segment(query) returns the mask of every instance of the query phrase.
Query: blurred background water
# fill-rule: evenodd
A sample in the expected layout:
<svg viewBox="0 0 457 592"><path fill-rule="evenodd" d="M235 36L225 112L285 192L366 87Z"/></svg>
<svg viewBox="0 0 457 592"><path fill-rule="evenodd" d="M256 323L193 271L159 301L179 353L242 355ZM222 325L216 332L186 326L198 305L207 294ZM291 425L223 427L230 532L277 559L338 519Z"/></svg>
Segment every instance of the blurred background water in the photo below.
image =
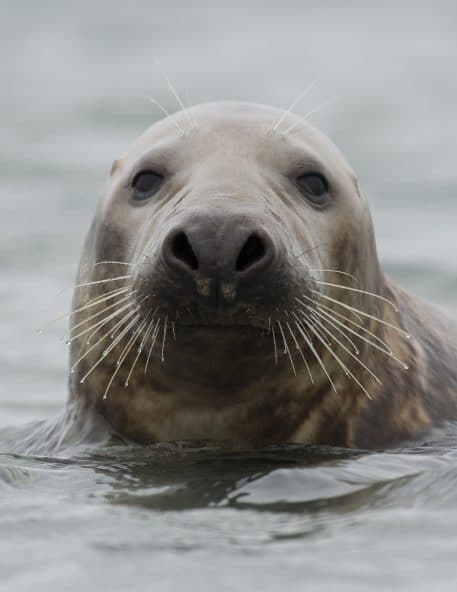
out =
<svg viewBox="0 0 457 592"><path fill-rule="evenodd" d="M82 241L112 162L159 115L144 97L152 95L171 110L177 107L155 62L158 58L176 86L194 102L222 99L241 99L287 106L312 80L319 83L297 111L303 114L330 98L337 98L312 118L339 145L357 172L371 202L380 256L386 270L402 285L451 310L456 310L457 268L455 225L457 210L457 5L453 0L425 1L306 0L209 2L81 0L77 2L0 0L0 132L0 250L1 288L0 409L2 426L18 426L56 414L66 399L66 347L58 340L66 328L61 324L38 336L35 329L69 307L70 292L58 293L73 282ZM3 444L0 460L0 580L8 590L146 590L281 590L456 590L457 581L457 464L453 437L448 442L392 453L367 454L297 448L244 453L160 445L147 450L116 448L59 459L12 455Z"/></svg>

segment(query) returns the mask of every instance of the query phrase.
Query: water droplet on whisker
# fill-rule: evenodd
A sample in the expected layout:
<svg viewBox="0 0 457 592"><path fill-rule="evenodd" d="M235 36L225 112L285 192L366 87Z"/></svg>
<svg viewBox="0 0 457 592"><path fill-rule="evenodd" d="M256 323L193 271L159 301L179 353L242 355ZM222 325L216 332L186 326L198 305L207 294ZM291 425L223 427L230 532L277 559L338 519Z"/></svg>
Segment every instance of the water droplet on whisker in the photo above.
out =
<svg viewBox="0 0 457 592"><path fill-rule="evenodd" d="M403 364L404 369L407 370L409 369L409 365L405 364Z"/></svg>
<svg viewBox="0 0 457 592"><path fill-rule="evenodd" d="M85 378L84 377L80 380L80 384L83 384L85 382Z"/></svg>

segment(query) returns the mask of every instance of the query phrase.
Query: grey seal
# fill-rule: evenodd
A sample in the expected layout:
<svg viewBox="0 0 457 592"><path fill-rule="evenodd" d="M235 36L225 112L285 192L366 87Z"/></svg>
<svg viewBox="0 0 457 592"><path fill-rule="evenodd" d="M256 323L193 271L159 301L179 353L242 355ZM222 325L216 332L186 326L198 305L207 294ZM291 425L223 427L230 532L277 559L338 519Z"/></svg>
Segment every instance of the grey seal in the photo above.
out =
<svg viewBox="0 0 457 592"><path fill-rule="evenodd" d="M206 439L250 444L294 442L370 448L391 446L423 436L443 420L457 417L457 332L455 322L400 288L384 274L379 264L369 206L350 165L331 141L311 124L290 113L269 106L238 102L215 102L180 111L152 125L112 167L106 190L99 203L84 245L73 300L70 333L69 409L79 422L92 415L102 418L112 432L142 444L164 441Z"/></svg>

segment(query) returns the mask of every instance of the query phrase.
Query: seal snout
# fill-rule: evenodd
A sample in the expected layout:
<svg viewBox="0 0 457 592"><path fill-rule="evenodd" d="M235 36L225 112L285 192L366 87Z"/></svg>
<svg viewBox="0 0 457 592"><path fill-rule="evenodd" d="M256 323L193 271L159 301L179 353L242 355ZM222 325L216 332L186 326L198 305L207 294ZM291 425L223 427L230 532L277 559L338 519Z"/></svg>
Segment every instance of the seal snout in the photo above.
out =
<svg viewBox="0 0 457 592"><path fill-rule="evenodd" d="M239 283L247 286L260 280L271 268L275 260L276 252L275 244L269 233L251 218L242 216L202 214L170 230L163 242L162 257L167 272L187 281L192 280L200 297L210 297L213 291L217 290L221 297L227 301L234 300Z"/></svg>

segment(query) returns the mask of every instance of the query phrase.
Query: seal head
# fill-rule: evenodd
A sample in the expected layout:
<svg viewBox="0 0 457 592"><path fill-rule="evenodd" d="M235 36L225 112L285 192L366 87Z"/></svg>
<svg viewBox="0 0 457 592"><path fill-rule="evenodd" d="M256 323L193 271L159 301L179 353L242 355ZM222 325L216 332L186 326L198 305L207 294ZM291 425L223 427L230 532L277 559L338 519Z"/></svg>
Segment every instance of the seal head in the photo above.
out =
<svg viewBox="0 0 457 592"><path fill-rule="evenodd" d="M383 401L395 382L411 389L411 379L404 376L414 353L395 290L380 270L368 204L348 163L331 141L307 122L273 107L243 103L211 103L176 114L151 126L113 166L107 189L100 201L83 250L73 306L70 372L71 401L102 415L118 433L143 443L165 440L205 438L252 442L319 442L355 445L363 439L356 434L369 400ZM394 441L419 433L432 422L422 405L414 426L395 429Z"/></svg>

